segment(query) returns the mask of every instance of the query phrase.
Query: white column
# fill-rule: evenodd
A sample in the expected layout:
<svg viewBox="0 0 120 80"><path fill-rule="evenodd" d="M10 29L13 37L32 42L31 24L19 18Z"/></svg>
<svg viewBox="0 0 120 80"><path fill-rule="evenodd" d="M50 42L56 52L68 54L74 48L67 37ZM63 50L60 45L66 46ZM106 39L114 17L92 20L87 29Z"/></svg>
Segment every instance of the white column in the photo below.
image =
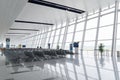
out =
<svg viewBox="0 0 120 80"><path fill-rule="evenodd" d="M101 80L100 70L99 67L97 57L97 53L98 49L97 51L98 39L99 31L100 23L101 11L101 9L99 9L98 20L97 25L96 36L94 49L94 57L96 65L98 76L99 80Z"/></svg>
<svg viewBox="0 0 120 80"><path fill-rule="evenodd" d="M52 49L53 47L54 41L55 39L57 27L58 25L56 21L56 23L55 32L54 33L53 40L51 46Z"/></svg>
<svg viewBox="0 0 120 80"><path fill-rule="evenodd" d="M74 28L73 36L72 41L72 45L74 42L75 35L77 24L78 16L76 16Z"/></svg>
<svg viewBox="0 0 120 80"><path fill-rule="evenodd" d="M39 35L39 40L38 45L40 48L41 45L40 44L42 32L42 30Z"/></svg>
<svg viewBox="0 0 120 80"><path fill-rule="evenodd" d="M51 36L53 29L52 31L53 27L51 27L50 35L49 36L48 43L46 44L50 43L50 40Z"/></svg>
<svg viewBox="0 0 120 80"><path fill-rule="evenodd" d="M57 45L58 46L60 47L59 43L61 35L63 25L63 21L61 19L61 25L59 34L58 38Z"/></svg>
<svg viewBox="0 0 120 80"><path fill-rule="evenodd" d="M67 34L69 23L69 18L67 16L66 23L64 34L62 44L62 49L66 48L65 47Z"/></svg>
<svg viewBox="0 0 120 80"><path fill-rule="evenodd" d="M71 41L72 44L72 48L73 46L75 35L77 24L78 16L76 16L75 22L73 35L72 39L72 43ZM78 53L78 48L75 48L75 53Z"/></svg>
<svg viewBox="0 0 120 80"><path fill-rule="evenodd" d="M44 27L44 32L42 33L41 44L40 44L42 48L43 46L45 34L45 29Z"/></svg>
<svg viewBox="0 0 120 80"><path fill-rule="evenodd" d="M81 47L81 58L83 66L85 77L86 80L88 80L88 78L86 68L84 59L83 54L84 41L85 39L86 29L87 23L88 13L86 13L86 16L85 21L83 34Z"/></svg>
<svg viewBox="0 0 120 80"><path fill-rule="evenodd" d="M43 45L45 49L46 42L47 40L47 36L49 31L47 28L47 31L44 33L46 33L44 43L44 45Z"/></svg>
<svg viewBox="0 0 120 80"><path fill-rule="evenodd" d="M32 40L31 48L34 48L34 33L32 37L31 36Z"/></svg>
<svg viewBox="0 0 120 80"><path fill-rule="evenodd" d="M39 46L40 36L41 38L41 32L39 32L38 37L38 41L37 46Z"/></svg>
<svg viewBox="0 0 120 80"><path fill-rule="evenodd" d="M114 19L113 31L112 42L111 56L112 57L113 67L116 80L120 80L119 75L117 63L116 58L116 54L115 56L116 52L116 43L117 35L117 31L118 17L118 13L119 1L117 0L115 0L115 6Z"/></svg>

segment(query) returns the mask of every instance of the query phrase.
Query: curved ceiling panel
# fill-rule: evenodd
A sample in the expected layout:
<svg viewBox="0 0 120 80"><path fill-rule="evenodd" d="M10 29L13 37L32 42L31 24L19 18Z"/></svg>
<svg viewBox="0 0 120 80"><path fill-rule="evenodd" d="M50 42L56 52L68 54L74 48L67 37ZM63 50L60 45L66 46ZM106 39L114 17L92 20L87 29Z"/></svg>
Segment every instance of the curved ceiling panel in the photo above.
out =
<svg viewBox="0 0 120 80"><path fill-rule="evenodd" d="M53 8L40 5L32 4L33 3L28 3L27 4L28 0L1 0L0 3L0 34L1 34L0 36L0 40L1 40L4 34L8 32L18 32L16 31L8 31L9 27L14 28L20 28L27 29L25 28L32 29L40 29L44 27L52 27L49 25L50 26L46 25L40 25L32 24L18 23L14 23L14 24L12 23L16 20L31 21L36 22L47 23L56 24L57 21L58 25L61 21L61 20L65 21L67 17L71 18L75 18L76 16L77 15L81 15L79 14L78 14L72 12L68 12L66 11ZM103 7L102 8L107 6L113 4L115 0L44 0L47 1L63 5L78 9L86 11L89 11L87 12L98 9L99 7ZM24 32L26 31L22 31L20 32Z"/></svg>
<svg viewBox="0 0 120 80"><path fill-rule="evenodd" d="M4 35L6 32L6 30L7 32L9 28L13 23L15 19L21 11L27 2L27 0L0 0L0 40L3 40Z"/></svg>

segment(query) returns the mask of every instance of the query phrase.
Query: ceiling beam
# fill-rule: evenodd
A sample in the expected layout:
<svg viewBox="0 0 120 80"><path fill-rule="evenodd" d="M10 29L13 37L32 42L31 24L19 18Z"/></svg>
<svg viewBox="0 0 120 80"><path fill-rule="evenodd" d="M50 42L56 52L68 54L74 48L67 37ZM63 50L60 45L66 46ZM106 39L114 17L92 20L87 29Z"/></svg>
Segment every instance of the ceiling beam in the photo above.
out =
<svg viewBox="0 0 120 80"><path fill-rule="evenodd" d="M14 34L6 34L3 36L14 36L12 37L19 36L24 37L26 35L20 35L16 34L18 35Z"/></svg>
<svg viewBox="0 0 120 80"><path fill-rule="evenodd" d="M43 0L30 0L27 2L37 4L45 6L54 8L68 11L80 14L84 13L85 11L78 9L70 7L63 5L51 2Z"/></svg>
<svg viewBox="0 0 120 80"><path fill-rule="evenodd" d="M28 21L16 20L14 21L20 23L25 23L36 24L49 25L53 25L55 24L49 23L37 22Z"/></svg>
<svg viewBox="0 0 120 80"><path fill-rule="evenodd" d="M40 30L34 29L25 29L15 28L11 28L8 30L18 30L29 31L38 31Z"/></svg>
<svg viewBox="0 0 120 80"><path fill-rule="evenodd" d="M8 34L25 34L29 35L31 33L5 33Z"/></svg>

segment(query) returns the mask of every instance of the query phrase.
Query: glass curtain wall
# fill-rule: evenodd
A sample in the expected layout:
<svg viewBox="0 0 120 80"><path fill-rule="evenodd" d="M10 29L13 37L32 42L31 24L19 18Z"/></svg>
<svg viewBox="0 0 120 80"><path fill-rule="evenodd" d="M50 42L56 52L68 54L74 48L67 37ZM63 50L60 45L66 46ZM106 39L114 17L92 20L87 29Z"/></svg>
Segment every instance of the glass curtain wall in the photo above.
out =
<svg viewBox="0 0 120 80"><path fill-rule="evenodd" d="M60 48L61 48L65 30L66 22L62 23L64 24L57 24L57 29L55 24L54 26L46 30L40 31L36 33L33 35L26 37L28 38L23 39L22 43L27 44L25 45L29 48L32 47L36 48L38 46L42 46L44 48L48 48L47 44L49 43L51 44L53 49L56 49L58 44ZM114 9L115 11L114 5L112 5L109 7L102 8L101 14L100 17L100 23L98 39L98 46L101 43L103 43L105 47L105 51L106 50L110 51L111 50L112 40L113 29L114 17ZM81 18L79 15L77 22L77 23L74 21L77 19L71 19L68 26L67 35L65 42L65 48L63 49L69 50L69 46L72 41L75 25L76 24L76 29L75 31L74 42L79 42L79 49L81 48L83 32L84 27L85 23L85 16L87 16L83 14ZM87 19L85 39L84 46L84 50L86 51L90 51L94 50L95 39L97 27L98 17L98 11L92 13L88 13L88 17ZM119 45L120 47L120 21L119 16L120 18L120 11L118 14L118 21L117 42L117 50L119 50L120 49ZM54 42L53 40L54 38Z"/></svg>
<svg viewBox="0 0 120 80"><path fill-rule="evenodd" d="M61 24L57 24L57 28L56 25L49 27L49 29L44 29L38 32L23 39L22 43L27 45L28 48L35 48L38 46L40 46L44 48L48 48L48 44L49 42L52 46L51 49L56 49L58 44L61 49L64 37L64 33L67 33L65 40L65 45L64 49L67 50L69 50L69 46L72 42L72 40L74 40L73 42L79 42L79 51L81 50L81 46L83 42L82 43L82 38L84 37L83 54L83 55L80 59L81 66L83 65L83 67L80 69L82 70L86 71L88 78L96 79L97 80L97 79L102 80L100 79L107 80L109 80L110 77L112 79L110 80L115 80L114 73L114 72L116 73L113 66L114 66L112 59L106 57L106 61L108 61L108 64L106 65L104 65L104 59L99 57L100 58L94 58L100 56L93 56L94 54L95 45L96 39L97 30L99 30L98 33L98 41L97 48L98 50L98 46L102 43L103 44L105 49L105 54L103 55L106 55L106 53L110 53L108 54L110 55L112 47L113 30L114 26L115 7L115 5L113 5L103 8L101 8L101 13L99 17L99 10L88 13L87 21L86 19L86 15L84 14L81 16L77 17L77 21L76 22L76 18L69 20L69 23L67 23L68 28L67 32L65 32L66 22L61 22ZM120 14L120 8L119 6L118 13L118 17L117 38L116 51L120 51L120 18L119 20ZM76 67L76 72L79 73L79 70L80 68L77 66L70 67L70 66L68 68L75 70L74 68ZM107 75L109 74L107 73L111 74L108 78L108 79L104 79L104 76ZM72 75L74 75L72 71L70 71ZM100 77L94 75L98 74ZM86 25L86 29L84 30L85 25ZM71 38L73 38L73 33L74 35L74 39ZM98 26L98 21L100 22ZM69 63L69 65L71 65L72 66L73 65ZM82 35L85 33L85 36ZM90 55L86 55L86 54L90 54ZM81 73L84 74L85 72ZM79 56L74 56L77 57ZM76 26L76 30L75 28ZM96 52L95 53L97 55ZM87 57L89 56L89 58ZM82 64L84 63L84 65ZM67 63L66 65L68 65ZM109 66L107 65L109 64ZM119 68L118 70L120 70ZM103 73L100 73L101 72ZM101 76L101 79L100 78Z"/></svg>

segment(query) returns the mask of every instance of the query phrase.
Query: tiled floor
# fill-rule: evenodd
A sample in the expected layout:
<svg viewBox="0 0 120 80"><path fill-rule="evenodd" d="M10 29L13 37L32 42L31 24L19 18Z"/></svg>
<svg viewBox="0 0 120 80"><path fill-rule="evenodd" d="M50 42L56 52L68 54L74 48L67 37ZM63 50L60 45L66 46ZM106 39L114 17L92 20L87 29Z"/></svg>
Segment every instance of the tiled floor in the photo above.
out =
<svg viewBox="0 0 120 80"><path fill-rule="evenodd" d="M10 64L6 66L5 63L5 58L4 56L0 56L0 80L88 80L99 80L98 73L100 76L101 80L116 80L113 66L113 61L109 54L102 57L101 56L97 56L97 61L95 61L95 56L94 58L93 52L84 52L83 58L80 54L78 55L67 55L66 58L56 59L48 60L44 61L28 62L23 62L19 64ZM120 59L119 57L115 57L117 58L118 71L120 74ZM98 67L96 67L96 63L98 63ZM99 71L101 72L98 72Z"/></svg>

